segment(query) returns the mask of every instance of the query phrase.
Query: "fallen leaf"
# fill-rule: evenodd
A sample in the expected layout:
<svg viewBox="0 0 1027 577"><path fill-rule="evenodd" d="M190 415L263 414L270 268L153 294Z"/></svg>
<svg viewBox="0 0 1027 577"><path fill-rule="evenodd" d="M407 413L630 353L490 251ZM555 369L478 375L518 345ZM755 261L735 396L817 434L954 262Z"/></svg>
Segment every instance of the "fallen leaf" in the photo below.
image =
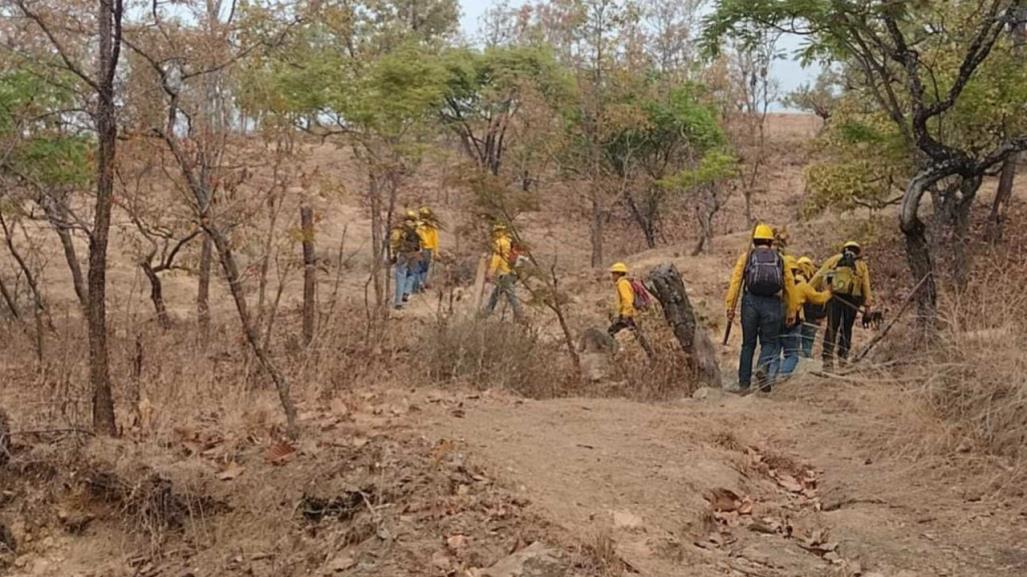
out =
<svg viewBox="0 0 1027 577"><path fill-rule="evenodd" d="M265 458L268 463L277 466L285 465L296 453L296 448L287 441L279 441L271 446L265 453Z"/></svg>
<svg viewBox="0 0 1027 577"><path fill-rule="evenodd" d="M223 481L229 481L238 478L246 470L245 467L234 461L229 463L218 473L217 478Z"/></svg>

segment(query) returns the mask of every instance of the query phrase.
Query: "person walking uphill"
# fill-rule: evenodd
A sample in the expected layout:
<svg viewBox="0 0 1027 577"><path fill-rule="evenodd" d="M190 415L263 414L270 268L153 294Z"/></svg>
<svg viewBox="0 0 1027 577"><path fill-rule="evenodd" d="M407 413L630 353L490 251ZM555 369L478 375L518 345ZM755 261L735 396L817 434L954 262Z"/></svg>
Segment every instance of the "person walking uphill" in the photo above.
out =
<svg viewBox="0 0 1027 577"><path fill-rule="evenodd" d="M783 257L773 245L775 239L774 230L766 224L758 224L754 230L751 248L739 256L733 271L726 299L727 323L733 322L736 307L741 297L741 322L743 335L738 374L740 388L744 391L750 388L752 380L752 365L758 340L760 347L757 373L761 375L758 385L762 390L769 390L772 384L781 350L780 345L780 333L786 321L790 321L796 315L789 305L795 300L791 296L794 286L792 271L785 266Z"/></svg>
<svg viewBox="0 0 1027 577"><path fill-rule="evenodd" d="M814 276L810 283L816 290L828 285L833 293L832 299L828 302L827 323L823 344L824 369L833 369L836 353L843 363L847 360L852 341L852 330L858 313L861 307L865 316L869 314L872 304L872 296L870 276L868 268L862 257L862 248L857 242L849 241L843 246L842 253L828 259Z"/></svg>
<svg viewBox="0 0 1027 577"><path fill-rule="evenodd" d="M506 225L498 223L493 226L492 239L492 252L486 280L494 285L484 312L486 318L494 312L501 296L506 298L513 312L515 318L519 323L524 321L523 311L515 292L516 274L513 268L516 260L516 256L513 251L513 240Z"/></svg>
<svg viewBox="0 0 1027 577"><path fill-rule="evenodd" d="M615 263L609 270L616 288L617 304L617 317L608 329L608 334L612 337L624 329L630 330L651 361L654 357L654 353L637 320L638 309L636 305L639 295L634 283L628 276L628 267L623 263Z"/></svg>
<svg viewBox="0 0 1027 577"><path fill-rule="evenodd" d="M416 271L420 264L421 248L421 241L417 231L417 214L409 210L404 221L392 229L390 236L391 259L394 266L394 279L395 287L394 308L398 310L403 308L404 303L408 301L414 286Z"/></svg>
<svg viewBox="0 0 1027 577"><path fill-rule="evenodd" d="M797 260L790 256L784 256L786 268L791 270L794 280L794 289L790 294L789 310L795 311L797 316L792 323L785 326L781 338L783 356L777 376L780 379L786 378L792 374L798 365L803 345L803 331L806 319L805 312L807 305L823 305L831 299L831 286L822 292L814 290L807 282L802 270L801 259Z"/></svg>
<svg viewBox="0 0 1027 577"><path fill-rule="evenodd" d="M417 229L421 242L422 253L415 284L415 292L421 292L429 288L428 283L432 266L436 259L439 248L439 223L433 211L428 207L422 207L418 213L419 219Z"/></svg>
<svg viewBox="0 0 1027 577"><path fill-rule="evenodd" d="M802 306L801 339L800 356L809 359L813 358L813 350L821 320L826 317L826 303L817 304L808 301ZM815 275L817 268L813 260L806 255L798 259L797 263L801 272L801 281L808 284ZM795 282L800 282L798 277Z"/></svg>

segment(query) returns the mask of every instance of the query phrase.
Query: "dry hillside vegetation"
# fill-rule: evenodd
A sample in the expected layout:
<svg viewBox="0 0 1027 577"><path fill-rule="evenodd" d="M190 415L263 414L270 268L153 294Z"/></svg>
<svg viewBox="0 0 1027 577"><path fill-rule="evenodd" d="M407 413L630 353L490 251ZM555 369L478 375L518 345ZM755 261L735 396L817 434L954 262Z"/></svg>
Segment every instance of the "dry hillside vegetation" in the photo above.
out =
<svg viewBox="0 0 1027 577"><path fill-rule="evenodd" d="M130 321L144 316L145 296L136 294L134 317L114 314L114 372L123 439L106 440L87 434L89 392L83 383L82 340L71 312L56 318L60 330L47 341L45 362L36 364L33 341L10 324L3 395L14 433L10 459L3 468L4 561L9 574L140 575L477 574L533 542L544 543L559 574L756 575L954 574L1017 575L1026 567L1022 543L1021 407L1015 382L1021 302L985 288L1009 286L1020 267L982 256L976 273L983 289L945 305L946 335L926 359L911 359L908 326L856 373L828 378L803 375L766 398L736 397L692 385L673 360L642 369L642 355L628 335L603 380L581 385L559 347L558 334L541 310L531 309L535 329L526 332L502 321L482 322L466 317L465 286L443 287L389 322L375 348L368 348L358 303L341 300L306 350L297 340L299 310L283 304L272 345L293 379L303 435L290 442L268 382L242 348L228 310L217 309L211 343L199 347L186 319L177 317L170 331ZM717 334L720 295L734 254L745 241L737 235L718 238L710 256L692 257L670 247L629 256L637 270L672 261L682 270L692 298ZM574 296L567 302L576 330L602 323L608 288L595 274L568 266L562 280ZM802 193L789 187L795 169L785 146L771 174L776 206L792 204ZM794 229L798 244L813 234L841 239L831 218ZM676 347L656 315L646 319L663 356L676 359ZM874 269L887 272L894 242L882 237L871 249ZM335 224L323 214L318 231L347 229L347 242L360 246L362 224ZM893 283L883 272L880 289L893 308L909 281ZM334 270L321 276L321 291L333 291ZM722 350L722 365L731 367L735 346ZM544 225L528 219L528 229L544 237ZM359 285L344 270L346 292ZM665 399L656 404L617 399ZM182 297L168 284L168 301Z"/></svg>
<svg viewBox="0 0 1027 577"><path fill-rule="evenodd" d="M0 575L15 577L392 577L930 577L1027 575L1027 296L1027 186L1024 179L1027 9L1020 0L888 2L544 0L489 8L476 39L460 36L457 0L232 1L0 0ZM725 324L724 298L731 270L759 222L772 224L783 251L824 261L852 238L862 243L884 325L856 327L853 360L834 369L813 358L769 392L735 393L742 329ZM615 293L608 268L619 261L640 281L658 269L660 299L637 317L654 350L651 360L629 330L608 338ZM441 242L428 289L397 302L393 291L409 255L391 234L415 219L438 226ZM506 303L486 318L493 235L503 229L519 256L515 290L527 313L520 320ZM795 27L824 69L814 83L782 95L774 82L784 27ZM797 113L770 112L782 100Z"/></svg>

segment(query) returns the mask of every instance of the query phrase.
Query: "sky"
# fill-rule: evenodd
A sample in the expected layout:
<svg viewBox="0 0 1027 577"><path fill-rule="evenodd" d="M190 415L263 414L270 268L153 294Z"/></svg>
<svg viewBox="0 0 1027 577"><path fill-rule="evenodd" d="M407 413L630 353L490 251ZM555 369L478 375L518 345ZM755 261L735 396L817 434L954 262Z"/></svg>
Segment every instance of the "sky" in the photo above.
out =
<svg viewBox="0 0 1027 577"><path fill-rule="evenodd" d="M770 73L778 82L780 95L783 96L805 83L813 83L819 69L813 68L803 68L793 56L800 45L800 41L797 37L785 35L779 43L779 49L785 54L785 58L774 62ZM478 29L478 21L481 16L493 2L493 0L460 0L462 11L461 27L464 33L472 38ZM778 104L772 107L776 110L784 109ZM517 0L513 0L513 4L517 4Z"/></svg>

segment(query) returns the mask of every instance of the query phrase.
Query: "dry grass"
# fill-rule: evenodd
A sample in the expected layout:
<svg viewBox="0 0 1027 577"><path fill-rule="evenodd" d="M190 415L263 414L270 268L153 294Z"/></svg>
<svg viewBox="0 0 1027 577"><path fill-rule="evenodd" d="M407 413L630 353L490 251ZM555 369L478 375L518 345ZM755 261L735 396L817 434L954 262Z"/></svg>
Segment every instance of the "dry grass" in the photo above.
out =
<svg viewBox="0 0 1027 577"><path fill-rule="evenodd" d="M898 445L903 452L930 460L939 457L949 459L958 454L958 466L968 472L970 467L985 472L1000 469L1005 472L992 483L993 490L1015 489L1027 476L1027 354L1027 294L1022 289L1023 263L1012 265L1007 260L978 262L971 284L965 292L954 296L950 294L940 305L940 326L936 339L928 339L911 326L888 338L891 344L873 355L874 364L854 376L861 381L901 387L908 395L891 403L907 412L904 426L888 432L892 445Z"/></svg>
<svg viewBox="0 0 1027 577"><path fill-rule="evenodd" d="M468 385L483 389L496 388L507 389L531 398L550 398L566 393L568 383L574 379L573 371L564 355L553 344L542 341L539 334L514 323L495 320L469 319L440 319L425 333L417 348L422 352L423 373L430 384Z"/></svg>

